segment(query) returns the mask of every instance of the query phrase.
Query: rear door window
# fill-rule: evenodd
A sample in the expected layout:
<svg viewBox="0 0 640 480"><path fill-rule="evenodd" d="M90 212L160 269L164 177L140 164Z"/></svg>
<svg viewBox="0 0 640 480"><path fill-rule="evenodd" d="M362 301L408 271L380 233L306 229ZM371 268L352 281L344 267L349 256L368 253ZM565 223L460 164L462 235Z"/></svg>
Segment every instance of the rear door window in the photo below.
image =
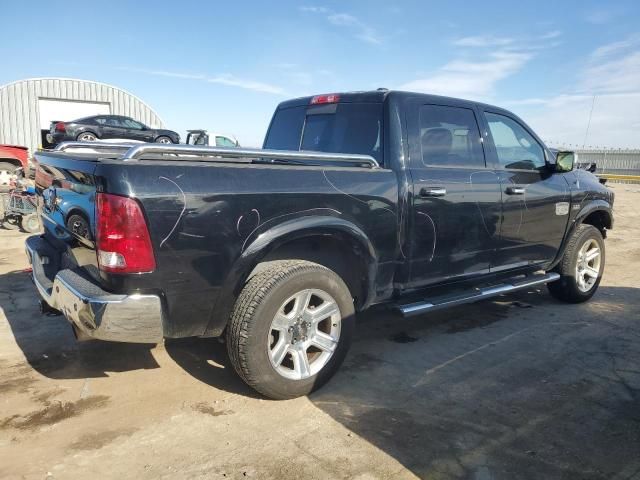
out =
<svg viewBox="0 0 640 480"><path fill-rule="evenodd" d="M381 163L382 157L383 103L339 103L307 107L303 106L279 110L275 115L265 143L265 148L292 150L302 150L338 153L370 155Z"/></svg>
<svg viewBox="0 0 640 480"><path fill-rule="evenodd" d="M473 110L467 108L435 105L423 105L420 109L420 140L422 156L422 161L425 166L445 166L475 168L485 168L485 162L480 133Z"/></svg>

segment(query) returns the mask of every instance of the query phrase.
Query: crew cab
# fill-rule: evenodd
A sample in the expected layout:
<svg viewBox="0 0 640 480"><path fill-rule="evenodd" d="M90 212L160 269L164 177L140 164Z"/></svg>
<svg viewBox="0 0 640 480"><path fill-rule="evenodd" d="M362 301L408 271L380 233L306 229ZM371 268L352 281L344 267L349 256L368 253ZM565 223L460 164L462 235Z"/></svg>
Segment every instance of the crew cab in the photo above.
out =
<svg viewBox="0 0 640 480"><path fill-rule="evenodd" d="M555 297L566 302L585 302L596 292L605 266L605 234L613 226L613 194L588 171L574 169L572 152L552 153L522 119L502 108L458 99L414 93L384 90L303 97L281 103L273 115L262 150L182 145L89 145L98 151L83 150L86 144L62 144L54 151L36 153L38 168L46 171L47 182L36 185L43 199L42 215L44 234L25 241L43 311L64 313L79 338L129 342L159 342L167 338L224 336L231 362L244 381L267 397L283 399L307 394L327 381L343 362L354 333L355 314L380 303L409 316L544 284ZM86 218L89 232L82 235L65 223L57 210L67 200L96 211Z"/></svg>

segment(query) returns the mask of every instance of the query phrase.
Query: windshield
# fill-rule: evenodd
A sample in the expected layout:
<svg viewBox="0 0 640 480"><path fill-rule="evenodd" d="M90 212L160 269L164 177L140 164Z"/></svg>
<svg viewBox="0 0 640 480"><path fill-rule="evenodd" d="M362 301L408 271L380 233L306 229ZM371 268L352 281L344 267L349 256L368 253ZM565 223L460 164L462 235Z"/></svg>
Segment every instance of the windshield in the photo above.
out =
<svg viewBox="0 0 640 480"><path fill-rule="evenodd" d="M303 106L280 109L276 112L264 144L264 148L286 150L305 150L326 152L370 155L381 163L382 157L382 125L383 107L381 103L341 103L307 107Z"/></svg>

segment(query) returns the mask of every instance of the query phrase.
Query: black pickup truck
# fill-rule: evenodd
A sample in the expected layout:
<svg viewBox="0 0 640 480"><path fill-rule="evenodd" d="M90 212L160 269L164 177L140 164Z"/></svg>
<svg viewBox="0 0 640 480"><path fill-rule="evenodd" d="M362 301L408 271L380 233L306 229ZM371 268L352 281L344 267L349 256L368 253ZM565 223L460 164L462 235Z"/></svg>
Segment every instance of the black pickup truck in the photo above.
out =
<svg viewBox="0 0 640 480"><path fill-rule="evenodd" d="M571 152L552 153L520 118L501 108L457 99L383 90L314 96L286 101L277 107L261 150L171 145L106 145L71 143L37 155L36 187L41 197L44 235L30 237L25 244L44 312L63 312L79 338L131 342L161 342L163 338L225 336L232 365L247 383L266 396L281 399L307 394L327 381L341 365L353 337L355 313L382 302L408 316L544 284L556 298L569 302L587 301L598 288L605 264L604 236L612 226L613 194L589 172L574 169ZM82 229L72 228L68 216L85 221Z"/></svg>

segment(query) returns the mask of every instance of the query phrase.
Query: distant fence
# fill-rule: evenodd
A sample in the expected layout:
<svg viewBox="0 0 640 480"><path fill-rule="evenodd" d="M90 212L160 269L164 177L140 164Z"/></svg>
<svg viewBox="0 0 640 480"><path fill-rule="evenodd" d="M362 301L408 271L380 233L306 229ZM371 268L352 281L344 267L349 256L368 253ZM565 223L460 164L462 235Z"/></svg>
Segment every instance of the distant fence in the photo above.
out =
<svg viewBox="0 0 640 480"><path fill-rule="evenodd" d="M581 165L595 163L596 165L596 174L623 175L640 175L640 150L636 149L577 149L565 146L566 150L577 152L577 163ZM612 179L609 181L624 181L617 179ZM563 149L562 147L554 147L556 148Z"/></svg>
<svg viewBox="0 0 640 480"><path fill-rule="evenodd" d="M576 150L578 163L596 163L597 168L596 173L601 173L623 175L640 175L640 150Z"/></svg>

